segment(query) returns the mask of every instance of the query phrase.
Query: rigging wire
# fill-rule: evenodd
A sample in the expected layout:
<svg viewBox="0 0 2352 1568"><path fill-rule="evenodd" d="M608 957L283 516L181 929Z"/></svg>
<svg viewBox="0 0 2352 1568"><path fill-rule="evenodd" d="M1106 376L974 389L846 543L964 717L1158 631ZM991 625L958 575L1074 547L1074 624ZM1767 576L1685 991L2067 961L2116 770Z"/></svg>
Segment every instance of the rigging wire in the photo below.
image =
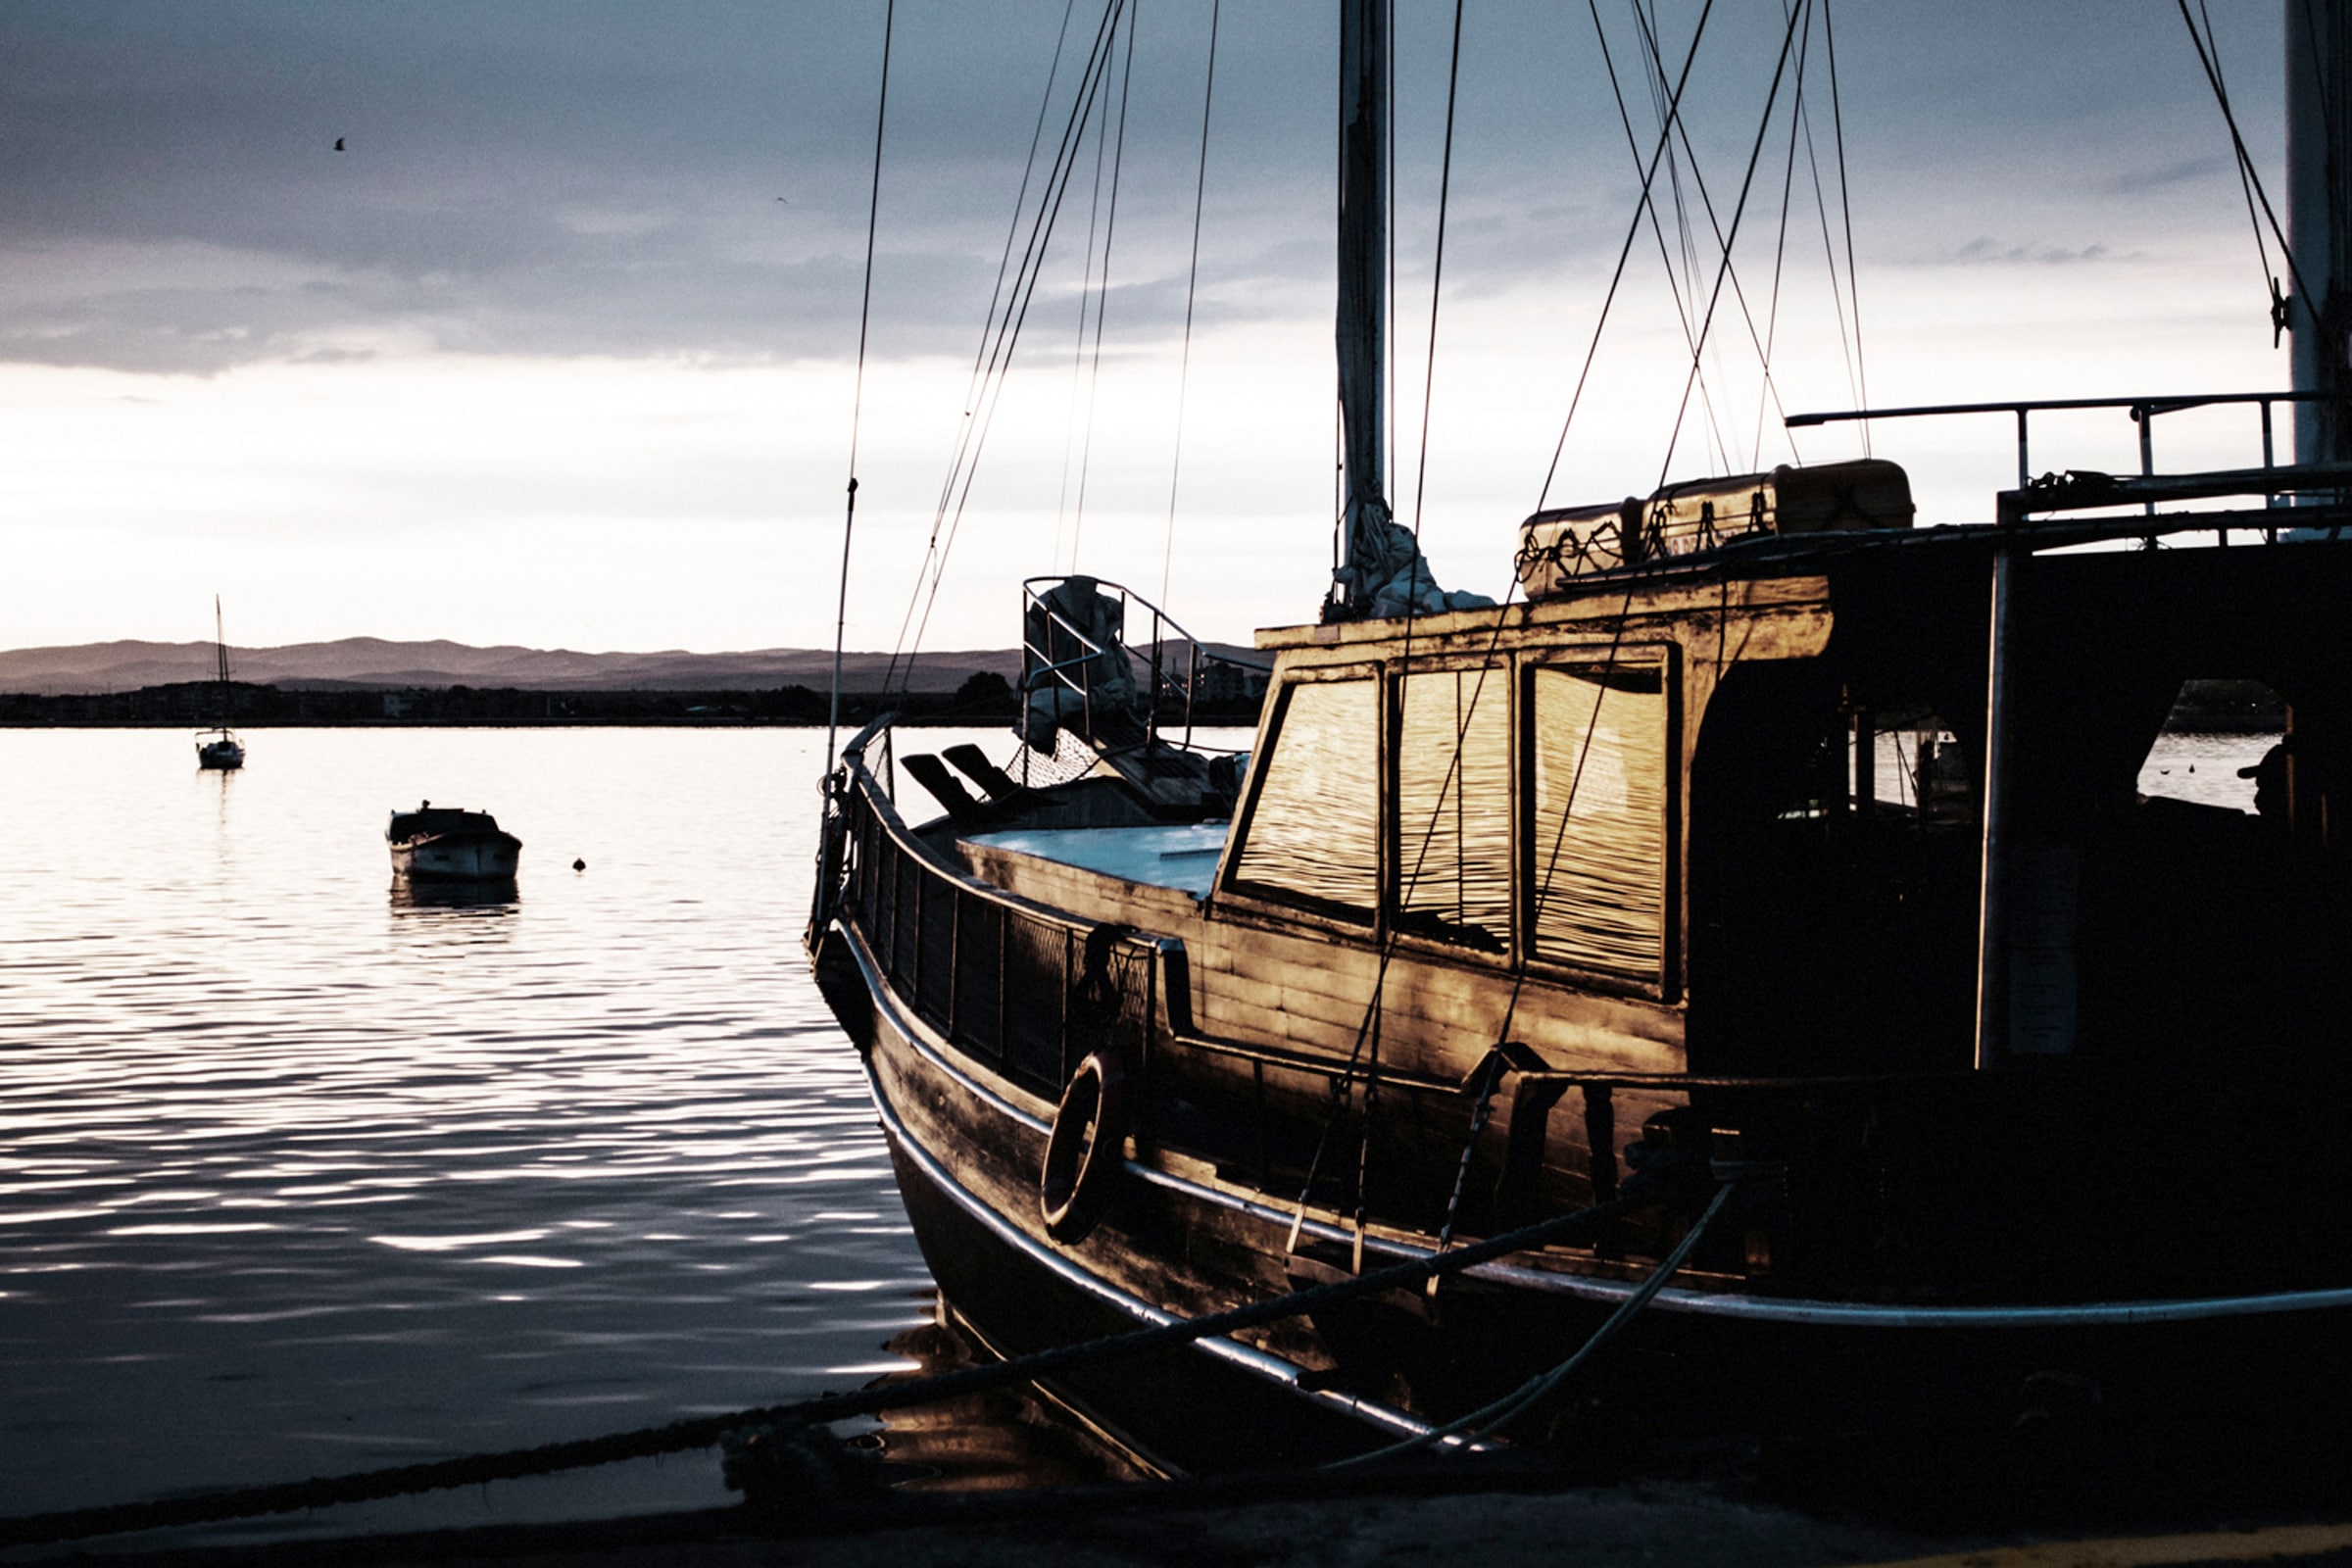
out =
<svg viewBox="0 0 2352 1568"><path fill-rule="evenodd" d="M1058 492L1054 544L1047 561L1057 570L1060 560L1063 524L1068 520L1068 503L1071 474L1081 445L1080 420L1082 408L1089 422L1086 432L1091 446L1092 403L1080 396L1084 385L1089 313L1094 297L1094 269L1101 228L1102 177L1108 138L1097 129L1095 166L1087 232L1087 248L1077 299L1076 331L1073 346L1069 414L1065 425L1065 445L1060 484Z"/></svg>
<svg viewBox="0 0 2352 1568"><path fill-rule="evenodd" d="M910 628L917 647L968 501L980 452L999 407L1014 352L1041 278L1046 253L1074 171L1081 132L1106 77L1115 43L1115 23L1123 13L1124 0L1108 0L1084 71L1018 264L1001 316L993 310L989 328L984 331L984 364L981 394L964 413L964 422L926 550L925 567L916 583L885 679L885 693L902 672L901 656L905 654L905 678L910 680L915 654L907 649ZM1019 231L1020 209L1016 208L1013 230Z"/></svg>
<svg viewBox="0 0 2352 1568"><path fill-rule="evenodd" d="M1847 292L1853 315L1853 364L1860 394L1859 407L1866 411L1870 406L1867 388L1867 362L1864 350L1858 272L1854 258L1850 193L1848 185L1848 164L1842 132L1841 96L1838 85L1834 32L1833 0L1821 0L1826 53L1829 68L1840 208L1846 258ZM1865 457L1871 455L1871 421L1861 420L1861 435Z"/></svg>
<svg viewBox="0 0 2352 1568"><path fill-rule="evenodd" d="M1077 0L1065 0L1065 11L1050 67L1013 208L963 401L965 420L969 418L982 387L991 335L997 324L997 317L1030 184L1036 170L1036 158L1067 43ZM932 543L936 545L939 516L949 505L954 476L970 442L970 425L959 421L957 438L953 447L951 466L936 504Z"/></svg>
<svg viewBox="0 0 2352 1568"><path fill-rule="evenodd" d="M1072 518L1071 570L1077 567L1091 462L1091 443L1099 391L1104 317L1106 313L1119 188L1123 167L1124 132L1130 96L1136 33L1140 24L1141 0L1133 0L1126 20L1127 47L1120 87L1117 130L1110 157L1111 179L1110 198L1104 223L1101 281L1096 293L1096 315L1084 441L1080 454L1078 493ZM1101 146L1098 142L1098 189L1100 183ZM1108 103L1105 99L1104 116L1108 119Z"/></svg>
<svg viewBox="0 0 2352 1568"><path fill-rule="evenodd" d="M1766 105L1733 215L1731 231L1723 240L1723 257L1700 327L1702 344L1707 335L1732 265L1732 249L1740 226L1769 125L1771 112L1787 71L1795 32L1795 21L1792 17L1784 40ZM1674 428L1670 436L1658 482L1662 486L1671 467L1672 458L1693 387L1700 372L1700 360L1694 356Z"/></svg>
<svg viewBox="0 0 2352 1568"><path fill-rule="evenodd" d="M2227 124L2242 178L2250 182L2272 233L2282 252L2294 295L2306 302L2306 308L2316 316L2318 296L2310 289L2295 263L2294 254L2236 123L2232 108L2219 71L2218 56L2210 54L2184 0L2176 0L2191 42Z"/></svg>
<svg viewBox="0 0 2352 1568"><path fill-rule="evenodd" d="M2244 167L2241 163L2236 170L2258 254L2258 266L2262 276L2275 287L2275 275L2272 271L2268 254L2269 246L2262 229L2261 219L2256 209L2253 189ZM2218 83L2222 77L2220 67L2218 44L2209 11L2203 0L2199 0L2199 15L2203 23L2205 42L2213 57L2215 69L2214 75Z"/></svg>
<svg viewBox="0 0 2352 1568"><path fill-rule="evenodd" d="M1690 152L1687 135L1680 153L1670 142L1666 157L1668 192L1672 204L1676 249L1679 253L1680 275L1676 273L1677 261L1666 262L1669 289L1680 313L1686 290L1693 292L1700 266L1681 177L1682 158ZM1665 122L1667 92L1663 51L1657 42L1656 0L1628 0L1636 30L1647 45L1643 80L1651 100L1652 111L1661 125ZM1702 387L1701 397L1711 438L1719 452L1723 445L1710 389ZM1698 345L1687 314L1684 318L1684 333L1696 353ZM1653 228L1658 222L1652 208Z"/></svg>
<svg viewBox="0 0 2352 1568"><path fill-rule="evenodd" d="M1637 175L1642 170L1641 142L1631 120L1605 28L1598 12L1596 0L1588 0L1588 9L1594 25L1596 38ZM1647 210L1650 229L1657 243L1663 275L1689 349L1696 350L1695 330L1665 236L1663 224L1653 203ZM1662 118L1663 108L1654 73L1647 75L1652 91L1653 105Z"/></svg>
<svg viewBox="0 0 2352 1568"><path fill-rule="evenodd" d="M1159 603L1168 603L1189 375L1190 345L1194 320L1204 198L1206 159L1214 81L1221 0L1212 0L1189 270L1175 420L1168 512Z"/></svg>
<svg viewBox="0 0 2352 1568"><path fill-rule="evenodd" d="M1463 0L1456 0L1451 34L1446 121L1434 255L1423 405L1419 422L1419 447L1411 532L1418 550L1434 390L1434 370L1442 285L1463 17ZM1379 1072L1380 1019L1384 1009L1387 964L1384 960L1374 989L1372 1025L1355 1185L1354 1236L1360 1272L1373 1128L1381 1084ZM1446 784L1440 791L1415 862L1415 887L1445 809L1446 796L1459 778L1462 748L1468 720L1466 713L1456 734ZM1409 576L1401 663L1409 669L1418 609L1416 582ZM1388 235L1393 258L1396 228L1392 217ZM1393 139L1396 121L1393 92L1388 125ZM1392 154L1389 175L1393 187L1396 166ZM1391 929L1388 950L1394 952L1396 931ZM1390 289L1390 310L1394 316L1396 291ZM1388 51L1392 69L1396 50Z"/></svg>
<svg viewBox="0 0 2352 1568"><path fill-rule="evenodd" d="M1778 311L1785 269L1788 222L1793 193L1793 177L1799 134L1805 119L1804 84L1812 31L1809 13L1801 33L1789 122L1788 142L1777 228L1772 277L1762 349L1765 361L1765 385L1760 387L1750 469L1760 469L1766 410L1771 394L1769 357L1777 341ZM1809 9L1809 0L1800 0L1800 4Z"/></svg>
<svg viewBox="0 0 2352 1568"><path fill-rule="evenodd" d="M1568 435L1586 388L1613 302L1640 228L1643 209L1649 205L1658 162L1667 150L1697 50L1712 13L1714 0L1706 0L1684 66L1668 104L1658 144L1645 171L1636 213L1628 228L1580 371L1553 454L1540 489L1536 510L1542 510L1556 474Z"/></svg>
<svg viewBox="0 0 2352 1568"><path fill-rule="evenodd" d="M1676 132L1691 165L1691 176L1726 270L1716 282L1718 292L1727 276L1761 366L1764 387L1774 407L1786 412L1780 401L1777 384L1771 370L1769 348L1756 326L1755 318L1731 258L1731 248L1698 167L1698 159L1685 122ZM1727 468L1732 466L1732 448L1727 446L1719 430L1714 429L1713 404L1702 375L1698 388L1702 409L1708 417L1711 435ZM1663 67L1655 32L1645 28L1643 35L1653 70L1662 73ZM1772 102L1769 98L1759 128L1759 146L1772 118ZM1695 284L1697 265L1694 244L1691 249L1691 282ZM1706 349L1705 330L1702 326L1697 353ZM1721 369L1721 350L1719 344L1716 348L1719 374ZM1796 20L1784 9L1792 29Z"/></svg>
<svg viewBox="0 0 2352 1568"><path fill-rule="evenodd" d="M1421 535L1424 492L1434 396L1434 377L1450 181L1464 0L1456 0L1453 24L1432 279L1430 317L1425 368L1423 407L1421 413L1413 511L1412 533L1417 545Z"/></svg>
<svg viewBox="0 0 2352 1568"><path fill-rule="evenodd" d="M1809 107L1803 107L1800 93L1801 117L1809 174L1824 246L1824 258L1839 338L1841 355L1853 407L1867 408L1866 382L1860 372L1858 292L1840 288L1837 246L1833 238ZM1848 246L1846 263L1851 273L1851 234L1850 212L1844 214ZM1830 24L1830 0L1820 0L1826 40ZM1861 421L1861 438L1866 457L1870 450L1869 420ZM1834 61L1831 72L1834 121L1838 116ZM1849 294L1853 302L1855 319L1850 336L1846 313ZM1843 162L1839 166L1840 204L1844 201Z"/></svg>
<svg viewBox="0 0 2352 1568"><path fill-rule="evenodd" d="M895 16L895 0L888 0L877 116L861 302L858 359L855 378L844 534L825 766L820 778L830 778L834 766L839 719L843 650L846 634L846 604L858 479L858 453L862 402L862 380L867 347L873 267L876 243L883 136L886 122L888 79Z"/></svg>

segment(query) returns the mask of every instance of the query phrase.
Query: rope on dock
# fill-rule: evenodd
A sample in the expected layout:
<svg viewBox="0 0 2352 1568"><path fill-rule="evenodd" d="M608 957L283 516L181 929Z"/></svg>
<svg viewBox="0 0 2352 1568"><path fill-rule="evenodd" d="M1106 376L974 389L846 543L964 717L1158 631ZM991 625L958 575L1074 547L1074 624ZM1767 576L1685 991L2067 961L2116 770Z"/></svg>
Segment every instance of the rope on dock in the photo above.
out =
<svg viewBox="0 0 2352 1568"><path fill-rule="evenodd" d="M1476 1243L1220 1312L918 1379L592 1438L262 1487L131 1503L0 1518L0 1547L256 1517L548 1474L710 1447L739 1429L762 1425L814 1426L1010 1386L1072 1369L1147 1354L1301 1315L1357 1297L1410 1288L1532 1248L1575 1240L1668 1195L1668 1180L1642 1171L1607 1202L1553 1217Z"/></svg>

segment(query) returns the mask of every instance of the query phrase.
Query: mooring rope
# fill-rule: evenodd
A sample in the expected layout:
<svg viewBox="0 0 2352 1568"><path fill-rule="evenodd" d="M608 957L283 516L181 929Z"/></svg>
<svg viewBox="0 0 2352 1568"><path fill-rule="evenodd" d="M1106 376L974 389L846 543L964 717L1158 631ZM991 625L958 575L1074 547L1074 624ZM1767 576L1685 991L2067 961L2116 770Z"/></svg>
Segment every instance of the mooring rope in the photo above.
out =
<svg viewBox="0 0 2352 1568"><path fill-rule="evenodd" d="M1473 1244L1228 1310L947 1373L779 1405L757 1407L599 1437L269 1486L150 1501L0 1518L0 1547L194 1525L380 1499L706 1448L743 1428L778 1425L813 1426L1002 1388L1061 1372L1167 1349L1305 1314L1340 1301L1399 1288L1411 1288L1522 1250L1573 1239L1670 1195L1672 1177L1637 1174L1613 1200L1542 1221Z"/></svg>

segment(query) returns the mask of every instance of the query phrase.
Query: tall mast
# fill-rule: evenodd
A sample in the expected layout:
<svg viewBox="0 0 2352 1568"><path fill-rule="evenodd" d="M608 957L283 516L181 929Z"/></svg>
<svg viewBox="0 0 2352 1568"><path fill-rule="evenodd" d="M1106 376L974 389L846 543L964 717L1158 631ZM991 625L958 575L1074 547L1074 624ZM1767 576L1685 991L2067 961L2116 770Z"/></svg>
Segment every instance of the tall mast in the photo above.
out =
<svg viewBox="0 0 2352 1568"><path fill-rule="evenodd" d="M1336 346L1344 435L1344 500L1335 600L1345 612L1361 614L1368 606L1370 587L1355 567L1368 558L1377 559L1379 530L1391 515L1385 496L1384 407L1389 110L1387 0L1341 0L1340 192Z"/></svg>
<svg viewBox="0 0 2352 1568"><path fill-rule="evenodd" d="M2352 0L2284 0L2287 125L2288 238L2294 278L2288 315L2291 333L2291 384L2295 390L2342 395L2352 391L2352 288L2347 288L2347 261L2352 258ZM2352 459L2352 408L2339 404L2298 404L2295 416L2295 456L2298 463L2341 463Z"/></svg>
<svg viewBox="0 0 2352 1568"><path fill-rule="evenodd" d="M225 713L229 673L222 625L220 600L216 594L216 635L218 694L223 713Z"/></svg>

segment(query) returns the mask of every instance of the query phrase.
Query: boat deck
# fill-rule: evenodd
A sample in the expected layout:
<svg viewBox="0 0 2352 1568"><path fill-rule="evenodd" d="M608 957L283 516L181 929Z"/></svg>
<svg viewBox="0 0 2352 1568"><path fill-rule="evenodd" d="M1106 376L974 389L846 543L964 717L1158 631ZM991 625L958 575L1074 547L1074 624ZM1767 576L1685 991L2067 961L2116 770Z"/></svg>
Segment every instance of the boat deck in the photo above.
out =
<svg viewBox="0 0 2352 1568"><path fill-rule="evenodd" d="M1225 820L1194 824L1014 830L967 835L966 843L1014 852L1149 886L1157 886L1203 898L1210 890L1231 824Z"/></svg>

